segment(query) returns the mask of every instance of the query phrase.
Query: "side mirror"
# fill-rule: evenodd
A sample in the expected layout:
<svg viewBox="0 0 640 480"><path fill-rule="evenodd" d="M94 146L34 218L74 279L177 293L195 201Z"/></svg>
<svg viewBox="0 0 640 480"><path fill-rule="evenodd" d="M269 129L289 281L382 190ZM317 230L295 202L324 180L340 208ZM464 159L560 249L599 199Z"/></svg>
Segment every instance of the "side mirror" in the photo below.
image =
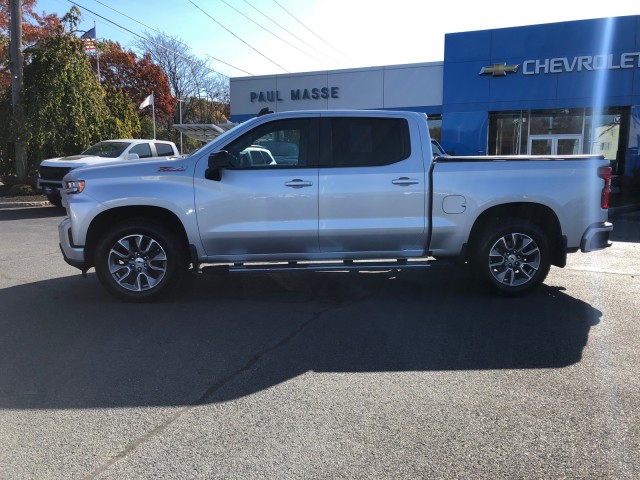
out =
<svg viewBox="0 0 640 480"><path fill-rule="evenodd" d="M128 154L127 155L127 160L134 160L139 159L139 155L136 153L130 153Z"/></svg>
<svg viewBox="0 0 640 480"><path fill-rule="evenodd" d="M208 167L205 173L205 178L216 181L221 181L221 169L227 168L231 166L231 157L227 151L221 150L223 151L214 152L209 155L208 160Z"/></svg>

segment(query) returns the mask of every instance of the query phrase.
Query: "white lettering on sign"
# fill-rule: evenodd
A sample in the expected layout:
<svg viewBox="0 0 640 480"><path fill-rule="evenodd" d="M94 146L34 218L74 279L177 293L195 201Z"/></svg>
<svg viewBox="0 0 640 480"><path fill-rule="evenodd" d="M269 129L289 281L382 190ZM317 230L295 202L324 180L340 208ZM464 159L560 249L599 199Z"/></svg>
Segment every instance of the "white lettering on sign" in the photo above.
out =
<svg viewBox="0 0 640 480"><path fill-rule="evenodd" d="M339 87L333 85L332 87L292 89L290 99L292 101L304 100L335 99L340 98L339 93ZM252 103L257 102L261 103L266 102L272 103L277 102L284 102L280 91L277 90L273 91L268 91L250 92L249 97Z"/></svg>
<svg viewBox="0 0 640 480"><path fill-rule="evenodd" d="M640 52L633 52L619 55L611 54L606 55L580 56L570 58L568 57L562 57L538 60L527 60L522 63L522 71L524 75L555 74L567 72L574 72L623 69L631 69L640 67Z"/></svg>

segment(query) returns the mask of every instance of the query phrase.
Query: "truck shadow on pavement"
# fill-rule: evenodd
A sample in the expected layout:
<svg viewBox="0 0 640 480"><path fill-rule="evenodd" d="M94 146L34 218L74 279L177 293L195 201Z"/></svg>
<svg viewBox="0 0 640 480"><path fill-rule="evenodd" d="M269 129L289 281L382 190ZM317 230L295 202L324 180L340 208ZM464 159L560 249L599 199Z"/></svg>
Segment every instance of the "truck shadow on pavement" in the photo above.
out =
<svg viewBox="0 0 640 480"><path fill-rule="evenodd" d="M614 242L625 242L640 243L640 210L637 210L617 215L611 218L611 220L614 226L614 229L611 235L611 240Z"/></svg>
<svg viewBox="0 0 640 480"><path fill-rule="evenodd" d="M286 274L194 277L180 295L157 304L122 304L105 293L92 273L86 282L78 275L0 289L0 304L4 314L0 318L0 409L61 409L148 406L178 406L229 401L269 389L308 372L338 373L421 372L460 370L563 368L580 361L591 327L600 322L601 312L584 302L565 294L561 288L545 285L527 297L512 299L495 297L473 286L464 272L449 270L432 274L421 272Z"/></svg>

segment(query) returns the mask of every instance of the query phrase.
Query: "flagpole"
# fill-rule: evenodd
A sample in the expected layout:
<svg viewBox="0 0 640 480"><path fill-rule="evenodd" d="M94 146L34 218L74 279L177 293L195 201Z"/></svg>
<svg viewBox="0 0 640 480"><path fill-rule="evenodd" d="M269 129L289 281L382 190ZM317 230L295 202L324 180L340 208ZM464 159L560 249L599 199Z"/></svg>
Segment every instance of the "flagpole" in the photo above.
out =
<svg viewBox="0 0 640 480"><path fill-rule="evenodd" d="M96 51L97 69L97 73L98 81L100 84L100 63L99 59L100 55L100 52L96 44ZM95 31L96 26L95 21L94 22L94 33L96 30ZM96 35L96 41L97 39L97 33Z"/></svg>
<svg viewBox="0 0 640 480"><path fill-rule="evenodd" d="M155 141L156 137L156 131L155 110L155 106L154 93L152 90L152 93L140 104L139 109L141 109L145 108L151 104L152 110L153 132L153 138Z"/></svg>
<svg viewBox="0 0 640 480"><path fill-rule="evenodd" d="M152 92L152 103L151 101L152 108L153 128L153 139L156 140L156 130L155 111L155 105L154 92Z"/></svg>

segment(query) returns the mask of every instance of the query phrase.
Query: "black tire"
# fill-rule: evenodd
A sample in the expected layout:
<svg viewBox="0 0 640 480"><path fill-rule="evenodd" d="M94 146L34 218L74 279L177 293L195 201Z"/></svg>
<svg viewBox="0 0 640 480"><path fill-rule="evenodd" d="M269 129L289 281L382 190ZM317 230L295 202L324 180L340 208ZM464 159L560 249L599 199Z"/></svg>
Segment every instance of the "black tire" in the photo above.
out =
<svg viewBox="0 0 640 480"><path fill-rule="evenodd" d="M48 194L46 195L49 202L56 207L61 208L62 208L62 202L61 197L59 193L51 193L53 194Z"/></svg>
<svg viewBox="0 0 640 480"><path fill-rule="evenodd" d="M158 223L144 219L132 219L121 223L105 234L96 247L94 262L97 276L104 287L111 293L122 300L132 302L142 302L155 300L167 296L180 280L188 269L188 258L186 246L181 243L178 238Z"/></svg>
<svg viewBox="0 0 640 480"><path fill-rule="evenodd" d="M473 251L471 262L479 276L502 295L509 296L516 296L528 293L541 284L549 273L551 254L548 239L538 226L529 222L516 220L508 220L502 223L493 223L488 226Z"/></svg>

